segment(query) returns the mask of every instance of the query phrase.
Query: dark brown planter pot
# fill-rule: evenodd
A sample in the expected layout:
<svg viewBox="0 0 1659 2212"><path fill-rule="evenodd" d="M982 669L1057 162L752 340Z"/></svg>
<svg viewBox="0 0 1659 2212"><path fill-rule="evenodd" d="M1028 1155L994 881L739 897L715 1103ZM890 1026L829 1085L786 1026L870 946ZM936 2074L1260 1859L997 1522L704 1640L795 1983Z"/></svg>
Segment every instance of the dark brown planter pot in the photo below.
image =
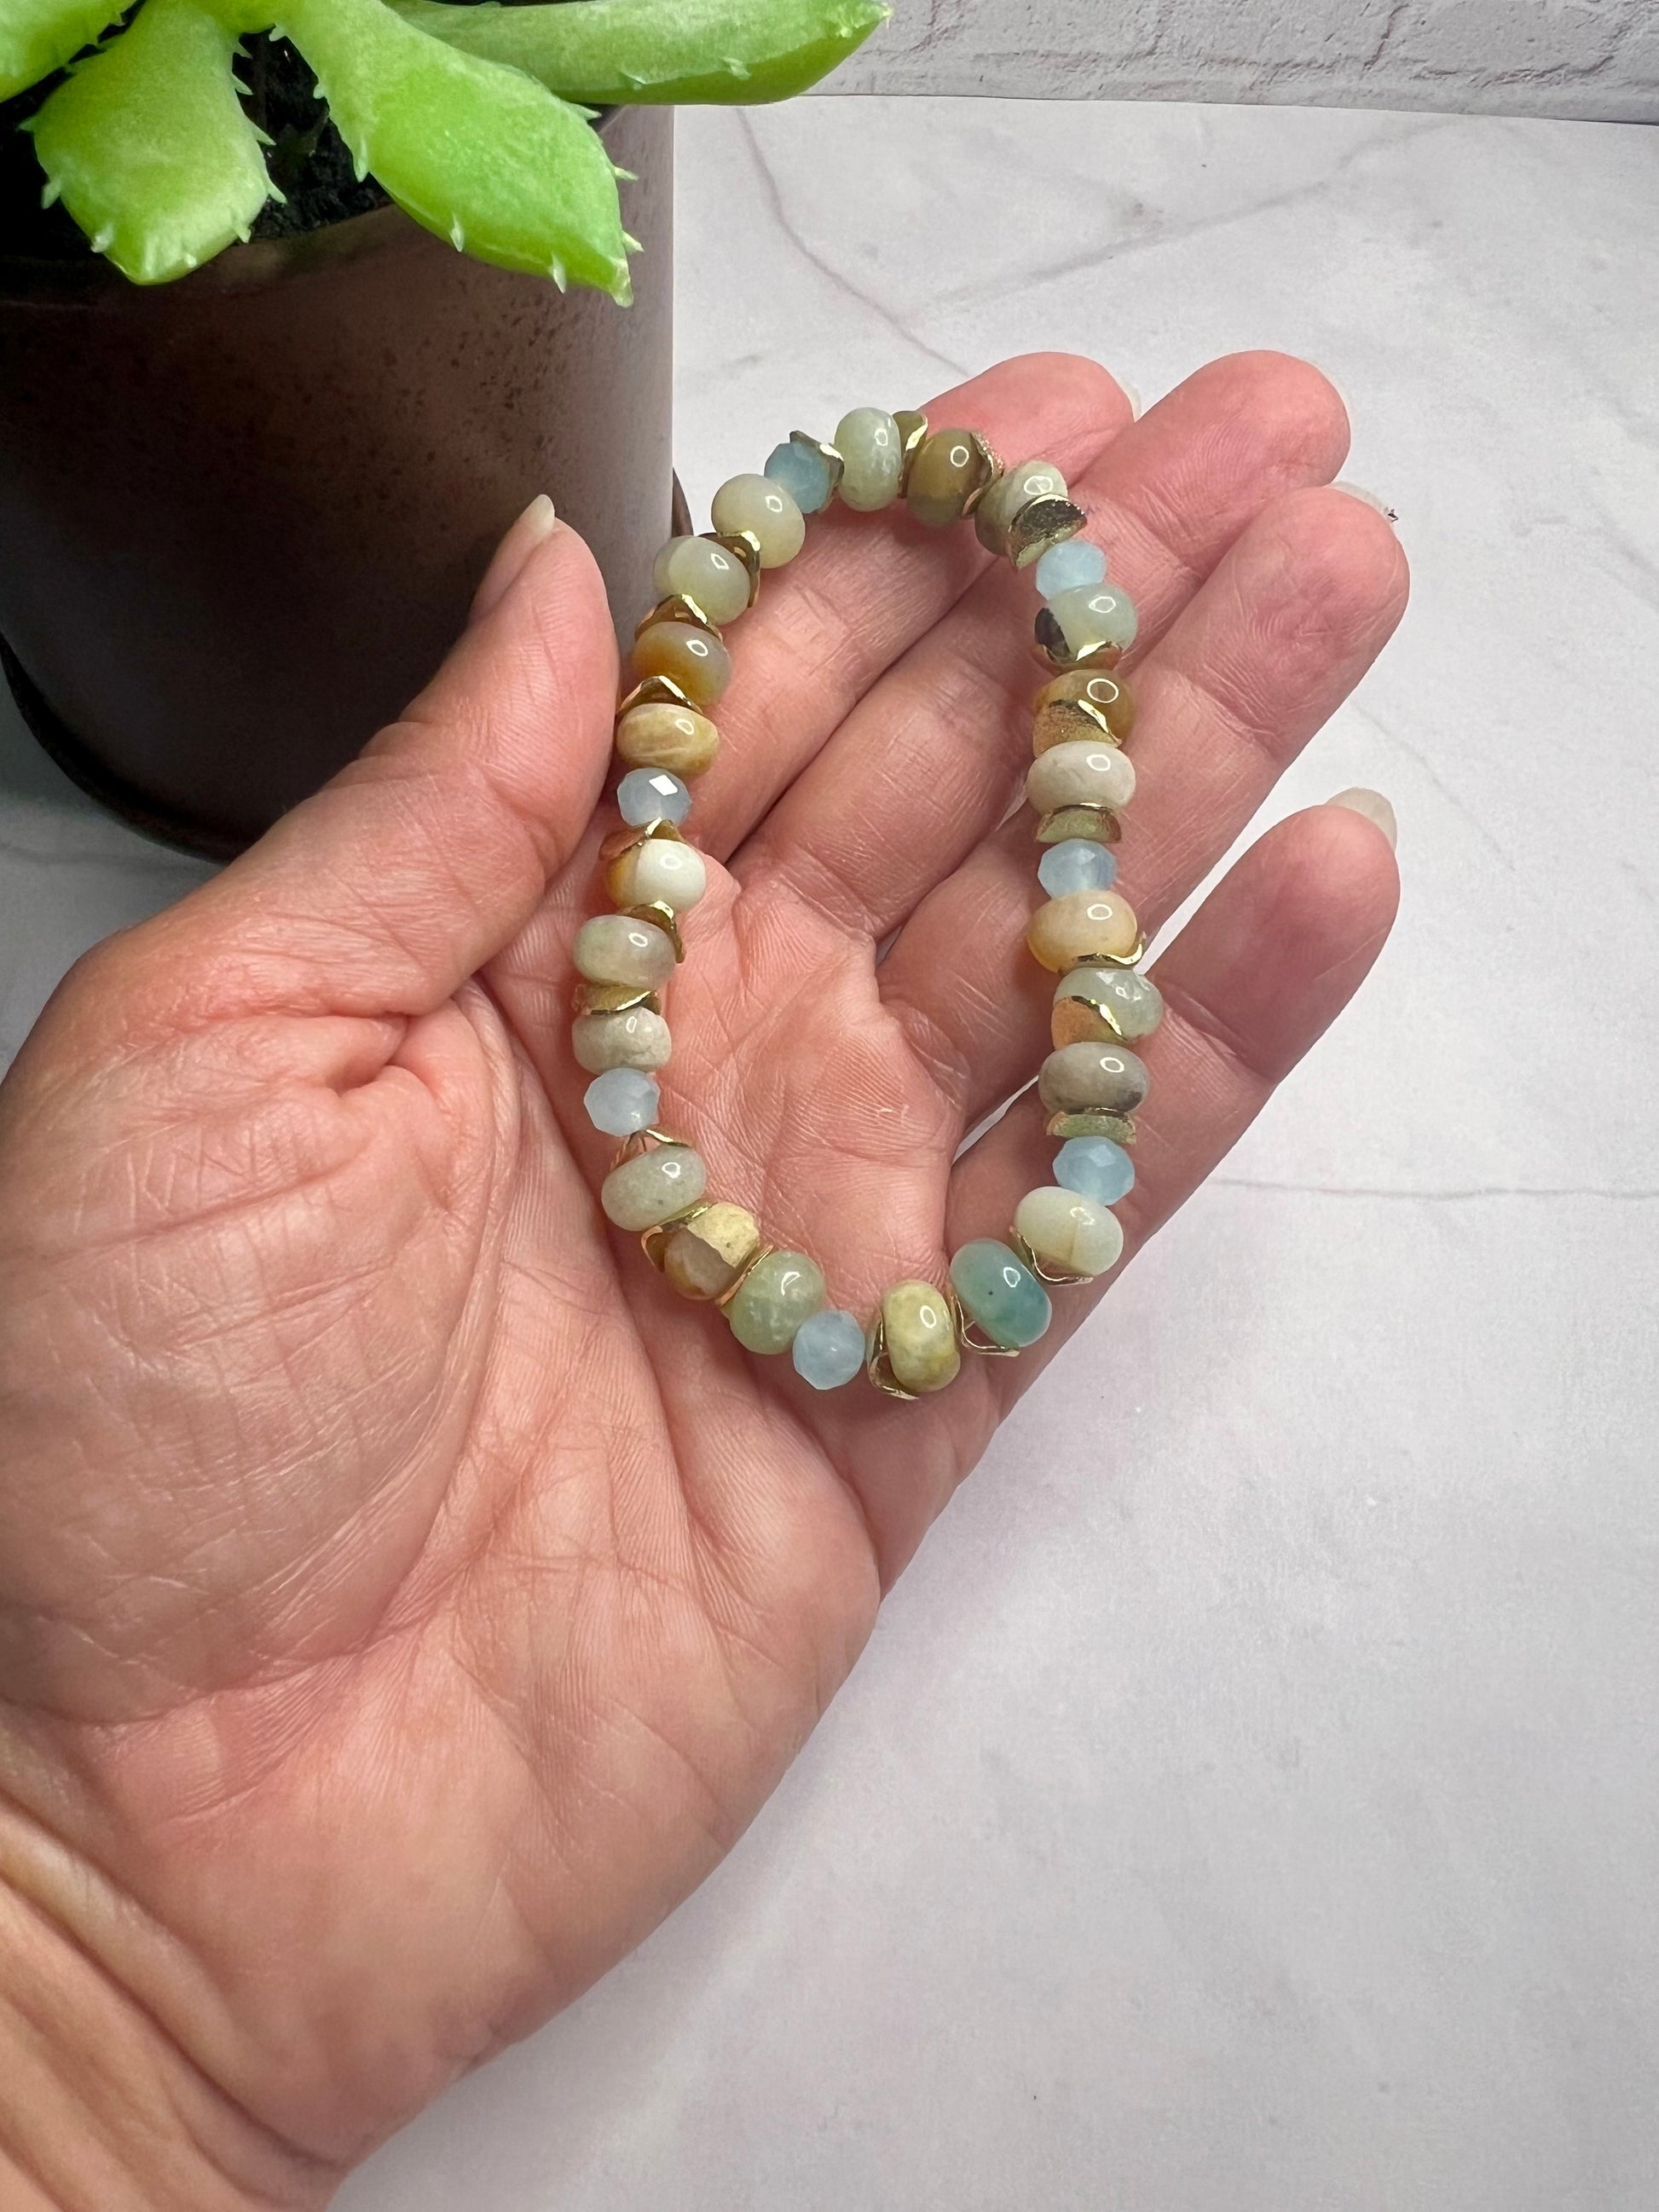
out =
<svg viewBox="0 0 1659 2212"><path fill-rule="evenodd" d="M333 772L418 690L459 629L491 548L532 495L544 489L593 547L617 607L646 604L651 562L671 524L672 110L617 110L602 125L612 157L641 179L628 193L629 225L643 238L634 307L474 263L388 208L299 240L239 246L179 284L142 290L97 264L0 263L0 631L20 708L60 763L97 797L144 828L217 857L237 850Z"/></svg>

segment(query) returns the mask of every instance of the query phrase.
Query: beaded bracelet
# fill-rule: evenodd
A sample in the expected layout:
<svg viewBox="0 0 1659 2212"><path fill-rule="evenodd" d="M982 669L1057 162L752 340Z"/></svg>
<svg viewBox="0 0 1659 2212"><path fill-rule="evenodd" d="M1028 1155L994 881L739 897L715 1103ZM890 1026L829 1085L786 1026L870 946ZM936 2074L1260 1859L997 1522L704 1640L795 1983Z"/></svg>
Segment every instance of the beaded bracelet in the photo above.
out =
<svg viewBox="0 0 1659 2212"><path fill-rule="evenodd" d="M763 474L734 477L714 495L709 533L671 538L654 563L655 604L635 633L631 684L617 710L616 749L626 769L616 792L623 825L600 848L614 912L588 920L576 939L575 1058L594 1077L584 1100L593 1125L623 1141L600 1192L604 1211L684 1296L720 1307L737 1340L756 1354L792 1353L796 1370L817 1389L836 1389L864 1372L887 1395L907 1400L945 1388L959 1372L961 1351L1007 1357L1040 1339L1053 1316L1048 1287L1091 1281L1116 1263L1124 1236L1109 1207L1133 1188L1133 1115L1148 1091L1146 1066L1129 1046L1153 1032L1164 1012L1158 988L1135 970L1146 948L1132 909L1113 890L1121 810L1134 793L1134 770L1123 749L1136 713L1129 685L1111 672L1135 636L1136 613L1126 593L1107 584L1104 554L1078 537L1087 523L1059 471L1041 459L1006 471L976 431L931 431L922 414L863 408L848 414L828 444L798 432L773 452ZM720 629L755 604L763 572L784 567L802 548L806 518L835 501L872 513L902 498L915 519L939 527L971 515L985 548L1036 574L1036 655L1050 678L1036 696L1028 798L1036 812L1042 904L1027 939L1036 961L1059 975L1038 1094L1058 1146L1052 1183L1025 1194L1006 1241L981 1237L954 1254L946 1287L907 1280L888 1289L870 1323L827 1304L823 1272L806 1253L769 1246L747 1209L707 1197L707 1168L698 1152L659 1127L658 1070L671 1055L659 994L684 954L679 922L704 896L705 862L682 835L694 781L714 763L720 735L708 714L732 673Z"/></svg>

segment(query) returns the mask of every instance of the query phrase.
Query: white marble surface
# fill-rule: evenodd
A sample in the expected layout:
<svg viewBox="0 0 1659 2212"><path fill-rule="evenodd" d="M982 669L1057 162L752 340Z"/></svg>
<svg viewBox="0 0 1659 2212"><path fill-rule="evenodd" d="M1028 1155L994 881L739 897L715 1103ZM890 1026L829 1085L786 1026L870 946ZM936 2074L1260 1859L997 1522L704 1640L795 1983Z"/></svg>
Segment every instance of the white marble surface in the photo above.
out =
<svg viewBox="0 0 1659 2212"><path fill-rule="evenodd" d="M957 372L1038 342L1092 349L1149 397L1211 354L1261 343L1308 352L1345 388L1358 425L1352 472L1399 509L1418 598L1387 659L1289 780L1272 813L1365 781L1396 801L1407 894L1398 936L1357 1009L1013 1420L891 1601L866 1660L789 1781L724 1870L630 1962L548 2031L459 2089L346 2188L355 2212L1650 2212L1659 2201L1659 814L1652 697L1659 632L1659 139L1633 128L1284 112L832 100L684 124L681 458L700 493L793 422L834 422L850 396L915 400ZM175 892L194 872L94 817L9 737L0 742L0 1046L12 1047L56 974L85 942Z"/></svg>
<svg viewBox="0 0 1659 2212"><path fill-rule="evenodd" d="M1234 100L1493 112L1621 120L1659 120L1659 15L1649 0L896 0L893 21L829 82L829 92Z"/></svg>

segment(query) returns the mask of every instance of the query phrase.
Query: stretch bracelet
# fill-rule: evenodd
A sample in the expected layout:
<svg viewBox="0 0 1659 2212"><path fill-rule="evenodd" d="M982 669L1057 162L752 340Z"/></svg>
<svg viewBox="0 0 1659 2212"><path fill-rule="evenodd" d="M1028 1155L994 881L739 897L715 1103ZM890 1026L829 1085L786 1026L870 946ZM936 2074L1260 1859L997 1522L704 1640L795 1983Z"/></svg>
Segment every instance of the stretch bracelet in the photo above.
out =
<svg viewBox="0 0 1659 2212"><path fill-rule="evenodd" d="M1133 1115L1147 1094L1147 1070L1131 1047L1154 1031L1164 1012L1158 989L1136 969L1146 947L1132 908L1113 889L1121 812L1136 781L1125 750L1136 713L1129 685L1112 672L1135 635L1137 615L1127 594L1108 583L1104 553L1079 536L1087 523L1058 469L1039 459L1007 471L976 431L930 428L921 414L853 410L828 444L796 432L757 473L733 477L714 495L710 532L671 538L653 567L658 601L639 626L616 726L621 826L600 848L613 912L591 918L577 933L574 1054L592 1080L584 1103L596 1127L623 1140L600 1192L603 1209L684 1296L716 1306L738 1342L756 1354L792 1353L797 1371L817 1389L837 1389L863 1374L890 1397L910 1399L945 1388L960 1370L962 1351L1008 1357L1038 1340L1052 1321L1050 1286L1092 1281L1121 1255L1123 1231L1109 1207L1133 1188ZM1058 1147L1052 1182L1025 1194L1006 1237L970 1241L951 1257L945 1286L908 1279L889 1287L870 1320L828 1304L823 1271L809 1254L772 1246L744 1206L708 1196L708 1170L697 1150L659 1127L659 1070L671 1055L660 994L684 953L680 927L707 888L704 859L683 835L695 781L714 763L720 736L709 714L732 674L721 629L755 604L763 572L784 567L803 546L806 518L832 503L874 513L902 499L917 521L940 528L970 516L985 548L1036 575L1035 651L1049 679L1036 696L1028 799L1036 813L1042 903L1028 929L1030 951L1058 980L1038 1096Z"/></svg>

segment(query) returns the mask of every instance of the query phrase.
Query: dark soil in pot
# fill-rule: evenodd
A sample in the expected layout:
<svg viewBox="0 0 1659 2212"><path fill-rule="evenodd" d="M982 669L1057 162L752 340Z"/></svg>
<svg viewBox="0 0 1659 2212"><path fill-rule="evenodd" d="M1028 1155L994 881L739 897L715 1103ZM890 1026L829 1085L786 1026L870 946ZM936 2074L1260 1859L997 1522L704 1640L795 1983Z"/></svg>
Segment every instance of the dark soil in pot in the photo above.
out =
<svg viewBox="0 0 1659 2212"><path fill-rule="evenodd" d="M370 179L361 183L290 49L251 40L247 79L289 205L268 208L253 240L173 286L137 289L95 258L61 210L39 210L39 171L26 137L0 139L0 643L25 717L71 775L139 826L214 856L233 853L339 766L419 688L458 629L490 548L532 495L544 489L594 547L617 605L641 605L671 513L672 113L621 109L600 124L612 157L641 179L628 189L626 219L642 240L633 308L467 260L392 210Z"/></svg>

